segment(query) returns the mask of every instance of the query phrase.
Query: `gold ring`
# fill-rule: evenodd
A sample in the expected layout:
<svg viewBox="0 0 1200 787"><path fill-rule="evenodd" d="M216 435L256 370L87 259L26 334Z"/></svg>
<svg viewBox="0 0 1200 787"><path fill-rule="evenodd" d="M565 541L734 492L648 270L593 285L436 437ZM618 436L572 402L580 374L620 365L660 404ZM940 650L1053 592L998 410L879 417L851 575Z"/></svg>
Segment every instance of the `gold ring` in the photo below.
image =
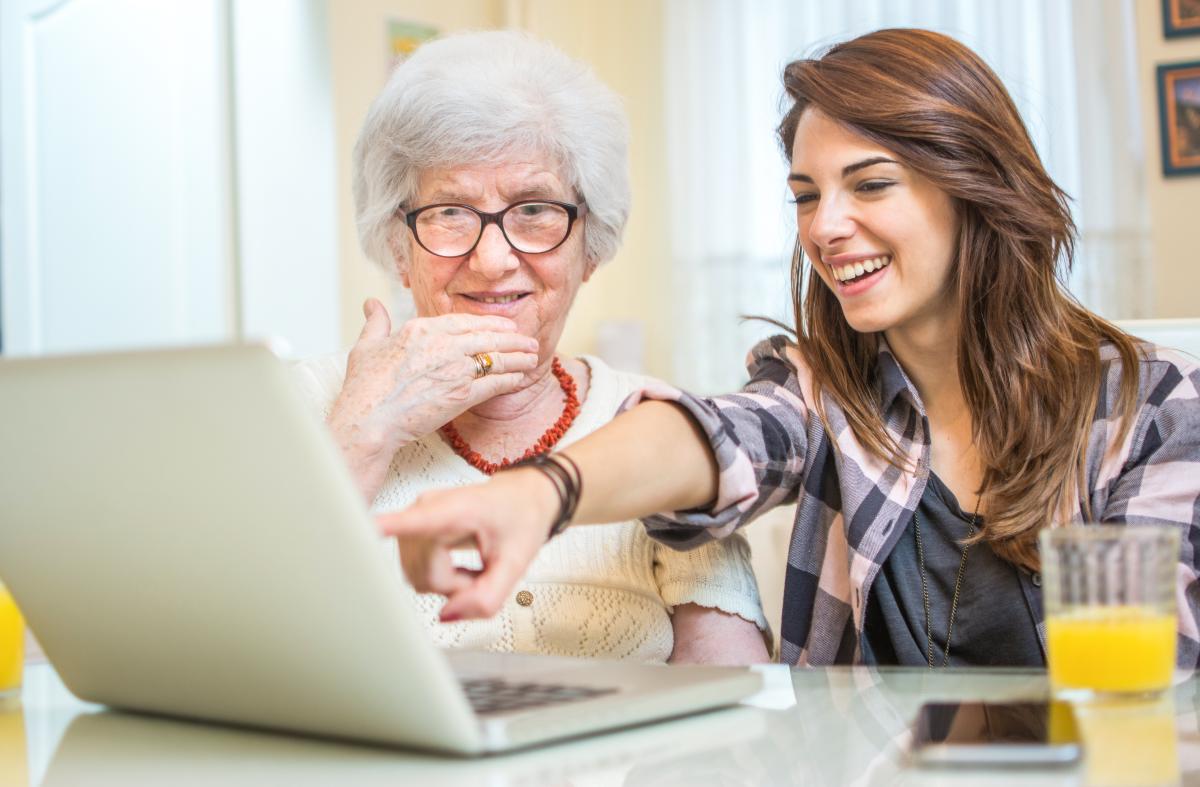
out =
<svg viewBox="0 0 1200 787"><path fill-rule="evenodd" d="M472 356L476 366L476 371L475 376L478 378L487 375L493 367L493 362L491 356L487 353L477 353Z"/></svg>

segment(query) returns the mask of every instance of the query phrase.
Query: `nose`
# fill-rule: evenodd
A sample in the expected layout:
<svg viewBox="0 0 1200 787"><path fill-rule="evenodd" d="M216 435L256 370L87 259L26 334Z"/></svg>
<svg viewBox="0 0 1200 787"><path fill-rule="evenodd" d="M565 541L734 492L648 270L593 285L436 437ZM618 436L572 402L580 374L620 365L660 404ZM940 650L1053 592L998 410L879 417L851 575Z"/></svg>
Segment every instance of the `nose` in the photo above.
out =
<svg viewBox="0 0 1200 787"><path fill-rule="evenodd" d="M852 236L856 229L856 223L844 198L837 193L821 198L815 210L811 215L808 227L808 234L812 242L822 249L832 249Z"/></svg>
<svg viewBox="0 0 1200 787"><path fill-rule="evenodd" d="M520 261L515 251L504 236L499 226L493 224L485 227L477 245L471 253L469 260L471 270L491 280L501 279L506 273L519 267Z"/></svg>

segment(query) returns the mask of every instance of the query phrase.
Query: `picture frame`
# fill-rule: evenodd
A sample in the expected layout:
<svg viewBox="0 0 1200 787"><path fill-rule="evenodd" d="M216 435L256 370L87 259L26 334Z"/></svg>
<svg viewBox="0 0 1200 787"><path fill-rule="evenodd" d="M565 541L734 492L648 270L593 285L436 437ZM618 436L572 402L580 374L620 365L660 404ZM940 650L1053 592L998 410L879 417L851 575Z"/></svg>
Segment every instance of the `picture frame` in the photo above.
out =
<svg viewBox="0 0 1200 787"><path fill-rule="evenodd" d="M1200 0L1162 0L1164 37L1171 38L1200 35Z"/></svg>
<svg viewBox="0 0 1200 787"><path fill-rule="evenodd" d="M1200 174L1200 61L1172 64L1162 64L1157 67L1157 80L1162 163L1164 177Z"/></svg>

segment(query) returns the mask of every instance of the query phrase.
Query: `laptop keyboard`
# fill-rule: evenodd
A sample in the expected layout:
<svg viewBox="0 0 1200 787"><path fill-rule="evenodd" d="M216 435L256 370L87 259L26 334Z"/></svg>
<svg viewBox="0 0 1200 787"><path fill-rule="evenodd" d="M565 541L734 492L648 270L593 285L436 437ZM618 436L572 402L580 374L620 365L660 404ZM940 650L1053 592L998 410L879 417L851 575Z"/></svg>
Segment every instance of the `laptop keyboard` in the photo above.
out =
<svg viewBox="0 0 1200 787"><path fill-rule="evenodd" d="M477 714L491 714L539 707L583 700L614 693L618 690L610 687L605 688L522 682L512 682L499 678L484 678L480 679L463 679L461 683L468 700Z"/></svg>

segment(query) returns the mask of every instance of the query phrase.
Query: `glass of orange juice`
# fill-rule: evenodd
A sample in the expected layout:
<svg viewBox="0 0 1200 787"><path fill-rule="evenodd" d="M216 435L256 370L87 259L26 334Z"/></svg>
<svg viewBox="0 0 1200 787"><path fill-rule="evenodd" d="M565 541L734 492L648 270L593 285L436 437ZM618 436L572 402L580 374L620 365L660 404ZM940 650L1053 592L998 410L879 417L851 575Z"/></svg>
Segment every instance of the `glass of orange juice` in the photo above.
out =
<svg viewBox="0 0 1200 787"><path fill-rule="evenodd" d="M1171 685L1176 655L1176 627L1175 577L1181 538L1177 527L1150 525L1074 525L1044 530L1039 536L1041 557L1050 684L1058 695L1070 698L1146 695L1163 691Z"/></svg>
<svg viewBox="0 0 1200 787"><path fill-rule="evenodd" d="M2 583L0 583L0 707L12 702L19 693L22 680L24 633L24 622L11 595Z"/></svg>

